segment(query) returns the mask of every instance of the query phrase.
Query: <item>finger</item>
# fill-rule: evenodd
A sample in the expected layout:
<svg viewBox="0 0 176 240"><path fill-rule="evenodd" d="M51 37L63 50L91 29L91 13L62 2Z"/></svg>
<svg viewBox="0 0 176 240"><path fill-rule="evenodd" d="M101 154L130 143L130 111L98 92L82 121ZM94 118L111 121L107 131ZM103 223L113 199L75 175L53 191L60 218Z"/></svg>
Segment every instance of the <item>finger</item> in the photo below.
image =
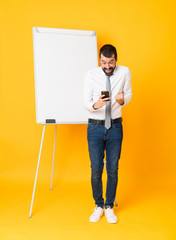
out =
<svg viewBox="0 0 176 240"><path fill-rule="evenodd" d="M100 104L105 105L106 104L106 100L102 99L100 103Z"/></svg>
<svg viewBox="0 0 176 240"><path fill-rule="evenodd" d="M106 95L102 95L98 98L101 99Z"/></svg>
<svg viewBox="0 0 176 240"><path fill-rule="evenodd" d="M103 101L107 101L110 100L110 97L102 99Z"/></svg>
<svg viewBox="0 0 176 240"><path fill-rule="evenodd" d="M116 97L120 97L121 95L121 93L117 93Z"/></svg>

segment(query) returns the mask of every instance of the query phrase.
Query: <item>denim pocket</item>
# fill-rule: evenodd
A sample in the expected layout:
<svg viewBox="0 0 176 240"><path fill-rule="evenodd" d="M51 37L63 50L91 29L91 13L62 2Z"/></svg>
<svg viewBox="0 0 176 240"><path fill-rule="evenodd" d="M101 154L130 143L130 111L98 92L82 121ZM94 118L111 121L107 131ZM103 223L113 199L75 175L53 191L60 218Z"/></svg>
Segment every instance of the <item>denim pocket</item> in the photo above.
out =
<svg viewBox="0 0 176 240"><path fill-rule="evenodd" d="M88 130L92 130L96 128L98 125L98 123L88 123Z"/></svg>
<svg viewBox="0 0 176 240"><path fill-rule="evenodd" d="M118 129L122 129L122 123L121 122L119 123L113 123L113 125L112 125L114 128L120 130Z"/></svg>

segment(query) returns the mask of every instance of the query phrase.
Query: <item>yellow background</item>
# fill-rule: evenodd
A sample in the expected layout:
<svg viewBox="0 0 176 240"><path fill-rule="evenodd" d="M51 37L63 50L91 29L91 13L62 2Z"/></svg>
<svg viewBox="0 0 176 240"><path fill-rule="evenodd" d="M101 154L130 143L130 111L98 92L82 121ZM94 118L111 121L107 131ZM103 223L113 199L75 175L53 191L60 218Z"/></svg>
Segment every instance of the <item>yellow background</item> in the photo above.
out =
<svg viewBox="0 0 176 240"><path fill-rule="evenodd" d="M176 115L175 110L176 101L175 94L176 83L175 72L176 43L175 21L175 0L162 0L158 1L146 0L142 1L138 0L110 1L98 0L80 1L82 0L66 1L0 0L0 176L1 186L0 209L0 239L103 239L176 239L175 208L176 195L175 190L176 185L175 174L176 165L175 156ZM87 146L86 133L86 125L59 125L57 131L56 150L54 170L53 191L49 190L50 184L52 157L52 152L54 137L54 126L47 126L45 136L33 209L33 218L28 218L29 211L42 132L42 125L36 125L32 30L33 26L44 27L89 30L97 31L98 49L103 45L109 43L116 46L119 58L118 64L128 66L132 74L132 84L133 94L131 102L122 109L123 117L124 137L121 158L119 164L119 180L116 198L119 206L114 209L119 219L119 224L111 225L107 223L104 216L100 222L94 224L89 223L88 219L94 206L90 183L90 165ZM105 193L106 174L104 170L103 180ZM65 63L69 66L69 58Z"/></svg>

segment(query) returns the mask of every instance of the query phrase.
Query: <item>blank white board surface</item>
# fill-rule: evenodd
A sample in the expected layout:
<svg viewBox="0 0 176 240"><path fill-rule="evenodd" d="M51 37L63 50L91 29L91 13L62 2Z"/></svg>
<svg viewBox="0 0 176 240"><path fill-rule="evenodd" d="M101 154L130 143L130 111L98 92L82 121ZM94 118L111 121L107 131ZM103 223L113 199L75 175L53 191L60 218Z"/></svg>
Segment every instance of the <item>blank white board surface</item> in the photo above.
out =
<svg viewBox="0 0 176 240"><path fill-rule="evenodd" d="M37 123L45 124L46 120L51 121L55 120L55 124L78 124L87 123L87 113L83 105L83 85L85 72L89 69L98 67L97 44L96 32L92 31L80 30L49 28L33 27L33 37L34 59L35 89L36 120Z"/></svg>

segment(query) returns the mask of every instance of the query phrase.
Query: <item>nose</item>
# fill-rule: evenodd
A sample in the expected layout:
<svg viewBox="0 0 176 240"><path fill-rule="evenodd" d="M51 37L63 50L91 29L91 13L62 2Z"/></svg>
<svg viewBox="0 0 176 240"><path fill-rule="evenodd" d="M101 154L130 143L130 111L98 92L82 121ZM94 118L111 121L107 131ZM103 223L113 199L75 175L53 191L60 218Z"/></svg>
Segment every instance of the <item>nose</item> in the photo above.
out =
<svg viewBox="0 0 176 240"><path fill-rule="evenodd" d="M105 67L108 68L109 68L109 63L106 63Z"/></svg>

